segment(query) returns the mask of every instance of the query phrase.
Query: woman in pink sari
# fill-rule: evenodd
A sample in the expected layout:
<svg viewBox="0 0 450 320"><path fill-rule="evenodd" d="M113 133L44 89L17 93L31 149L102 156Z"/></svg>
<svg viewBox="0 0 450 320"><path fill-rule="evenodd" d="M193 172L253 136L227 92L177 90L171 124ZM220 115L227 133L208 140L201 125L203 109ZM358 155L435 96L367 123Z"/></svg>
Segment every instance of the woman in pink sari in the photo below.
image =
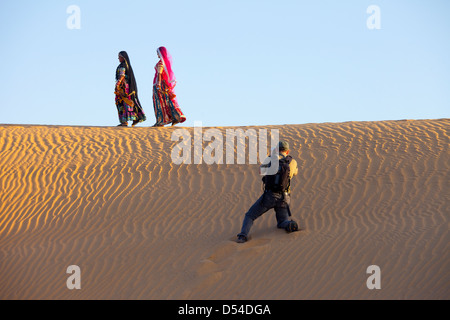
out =
<svg viewBox="0 0 450 320"><path fill-rule="evenodd" d="M155 67L156 71L153 84L153 101L156 120L155 127L167 125L171 123L173 125L184 122L186 119L179 106L174 92L174 88L176 84L176 79L172 69L172 60L171 56L165 47L158 47L157 53L160 60Z"/></svg>

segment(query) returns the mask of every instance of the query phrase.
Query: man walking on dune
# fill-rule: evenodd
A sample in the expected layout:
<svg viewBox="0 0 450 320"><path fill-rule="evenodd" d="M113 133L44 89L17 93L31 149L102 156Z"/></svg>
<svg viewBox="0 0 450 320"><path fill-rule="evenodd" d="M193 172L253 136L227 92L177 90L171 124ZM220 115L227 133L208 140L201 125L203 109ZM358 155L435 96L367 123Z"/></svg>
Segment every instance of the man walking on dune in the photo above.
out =
<svg viewBox="0 0 450 320"><path fill-rule="evenodd" d="M237 243L243 243L248 241L248 236L254 221L263 214L272 208L276 211L277 227L285 229L288 233L298 231L298 224L294 221L290 219L291 214L289 209L290 199L290 181L298 172L297 162L290 155L289 144L284 141L280 141L278 147L279 153L275 152L270 156L266 160L260 168L261 174L273 163L279 163L278 173L271 175L265 175L263 178L265 188L263 194L253 205L245 215L243 222L241 231L238 235ZM272 161L277 155L278 161Z"/></svg>

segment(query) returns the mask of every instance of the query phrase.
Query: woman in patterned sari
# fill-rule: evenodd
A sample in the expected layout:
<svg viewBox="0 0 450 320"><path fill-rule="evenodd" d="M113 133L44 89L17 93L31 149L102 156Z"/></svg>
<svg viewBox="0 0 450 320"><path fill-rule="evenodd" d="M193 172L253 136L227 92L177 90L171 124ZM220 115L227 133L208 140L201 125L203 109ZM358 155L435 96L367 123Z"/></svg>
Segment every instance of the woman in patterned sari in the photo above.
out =
<svg viewBox="0 0 450 320"><path fill-rule="evenodd" d="M153 84L153 101L156 120L155 127L163 126L172 123L172 126L178 123L183 123L186 119L179 106L174 92L174 88L176 84L176 80L172 68L172 60L171 56L165 47L158 47L157 53L160 60L155 67L156 71Z"/></svg>
<svg viewBox="0 0 450 320"><path fill-rule="evenodd" d="M138 96L138 92L135 78L128 55L125 51L121 51L118 56L120 63L116 70L115 101L118 113L120 124L119 126L128 126L128 121L133 121L132 126L137 124L146 120L146 117L140 103Z"/></svg>

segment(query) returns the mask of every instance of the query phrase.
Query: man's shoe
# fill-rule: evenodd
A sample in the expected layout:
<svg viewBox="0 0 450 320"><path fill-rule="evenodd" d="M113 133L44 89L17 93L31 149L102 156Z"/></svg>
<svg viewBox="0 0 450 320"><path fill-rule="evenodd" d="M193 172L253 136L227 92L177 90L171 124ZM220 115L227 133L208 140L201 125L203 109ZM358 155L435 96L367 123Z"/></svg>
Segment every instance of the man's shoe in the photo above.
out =
<svg viewBox="0 0 450 320"><path fill-rule="evenodd" d="M292 220L293 221L290 221L288 225L285 228L286 232L290 233L293 232L298 231L299 229L297 222L296 222Z"/></svg>
<svg viewBox="0 0 450 320"><path fill-rule="evenodd" d="M244 243L248 241L246 240L248 240L246 236L242 235L238 235L238 238L236 242L239 243Z"/></svg>

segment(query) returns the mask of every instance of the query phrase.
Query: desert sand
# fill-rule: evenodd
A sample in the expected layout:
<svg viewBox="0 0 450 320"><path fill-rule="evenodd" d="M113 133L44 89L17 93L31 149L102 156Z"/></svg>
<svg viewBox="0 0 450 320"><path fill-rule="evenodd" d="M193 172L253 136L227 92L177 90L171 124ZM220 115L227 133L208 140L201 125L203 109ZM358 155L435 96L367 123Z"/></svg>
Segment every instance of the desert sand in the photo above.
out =
<svg viewBox="0 0 450 320"><path fill-rule="evenodd" d="M228 299L287 300L316 299L450 299L449 215L450 211L449 119L308 124L277 126L243 127L239 129L279 129L280 139L290 142L291 153L299 165L299 174L293 179L291 211L302 230L291 234L277 228L273 210L255 221L249 242L241 245L235 242L244 214L261 194L262 186L257 164L173 164L170 153L178 142L171 140L172 132L182 127L153 128L143 127L128 128L26 125L0 125L0 299L170 299ZM379 265L381 289L367 288L367 267ZM67 267L79 265L81 289L69 290ZM221 133L238 127L219 127ZM194 128L185 127L187 131L193 134Z"/></svg>

